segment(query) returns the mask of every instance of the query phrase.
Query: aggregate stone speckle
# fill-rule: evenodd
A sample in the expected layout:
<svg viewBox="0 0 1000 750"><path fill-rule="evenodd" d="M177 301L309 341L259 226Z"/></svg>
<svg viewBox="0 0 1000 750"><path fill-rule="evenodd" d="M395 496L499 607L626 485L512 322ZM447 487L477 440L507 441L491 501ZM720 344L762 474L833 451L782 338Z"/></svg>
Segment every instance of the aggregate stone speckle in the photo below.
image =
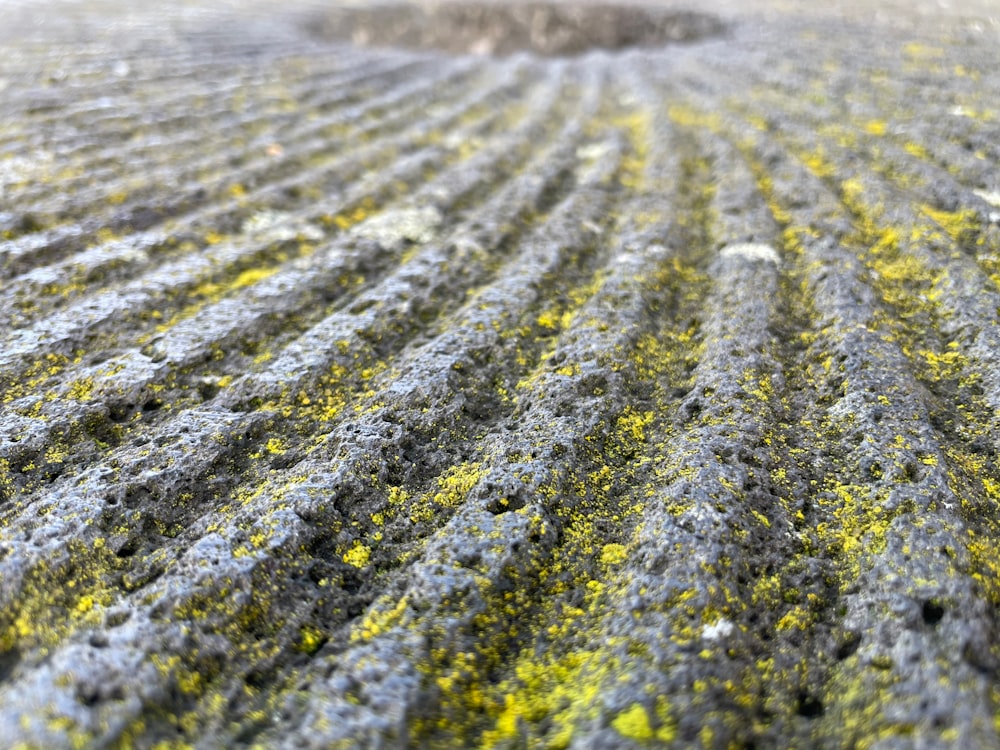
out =
<svg viewBox="0 0 1000 750"><path fill-rule="evenodd" d="M116 0L60 0L58 8L11 0L0 6L0 746L16 748L988 748L1000 746L1000 375L1000 201L999 18L989 2L713 2L320 3L312 1L129 5Z"/></svg>

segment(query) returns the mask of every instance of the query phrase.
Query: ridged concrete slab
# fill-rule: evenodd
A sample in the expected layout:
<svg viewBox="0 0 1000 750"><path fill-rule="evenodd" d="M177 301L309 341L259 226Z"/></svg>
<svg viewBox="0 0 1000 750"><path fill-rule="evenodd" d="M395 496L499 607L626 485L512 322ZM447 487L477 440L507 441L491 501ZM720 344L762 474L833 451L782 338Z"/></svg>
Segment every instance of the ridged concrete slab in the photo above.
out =
<svg viewBox="0 0 1000 750"><path fill-rule="evenodd" d="M703 7L667 2L628 11L609 3L402 7L308 3L126 7L113 1L0 5L0 660L0 745L7 747L987 748L1000 746L1000 374L1000 56L989 4L834 4L816 11L792 2Z"/></svg>

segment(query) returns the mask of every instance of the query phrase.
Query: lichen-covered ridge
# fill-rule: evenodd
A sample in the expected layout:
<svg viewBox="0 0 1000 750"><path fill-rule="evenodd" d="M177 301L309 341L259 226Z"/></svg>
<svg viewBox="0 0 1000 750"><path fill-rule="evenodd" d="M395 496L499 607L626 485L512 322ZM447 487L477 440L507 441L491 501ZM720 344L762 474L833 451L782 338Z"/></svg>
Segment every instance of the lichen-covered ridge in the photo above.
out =
<svg viewBox="0 0 1000 750"><path fill-rule="evenodd" d="M553 54L560 39L541 36L510 57L434 51L352 46L317 32L320 5L123 9L113 0L73 3L44 29L16 2L0 38L0 683L0 745L15 747L963 748L1000 746L1000 375L1000 197L997 33L984 19L895 26L796 15L682 17L699 34L640 47ZM453 16L485 24L494 42L503 28L481 7ZM559 34L543 4L531 4L537 33Z"/></svg>

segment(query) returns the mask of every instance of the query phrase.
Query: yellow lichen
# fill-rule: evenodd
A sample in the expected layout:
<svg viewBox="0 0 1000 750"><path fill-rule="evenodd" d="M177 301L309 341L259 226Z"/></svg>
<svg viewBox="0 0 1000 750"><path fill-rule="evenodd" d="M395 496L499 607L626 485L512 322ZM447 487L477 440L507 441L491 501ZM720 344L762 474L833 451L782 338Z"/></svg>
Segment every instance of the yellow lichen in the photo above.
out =
<svg viewBox="0 0 1000 750"><path fill-rule="evenodd" d="M922 212L936 222L953 241L962 243L974 241L980 229L978 217L975 211L970 209L954 211L947 211L936 209L926 204L921 207Z"/></svg>
<svg viewBox="0 0 1000 750"><path fill-rule="evenodd" d="M269 454L276 455L284 455L288 450L285 443L281 438L273 437L268 439L265 445L265 449Z"/></svg>
<svg viewBox="0 0 1000 750"><path fill-rule="evenodd" d="M864 126L865 132L871 135L882 136L886 134L887 130L887 123L883 120L874 119L867 122Z"/></svg>
<svg viewBox="0 0 1000 750"><path fill-rule="evenodd" d="M369 563L372 549L360 541L356 540L350 550L343 554L342 558L344 562L352 566L360 569L366 567Z"/></svg>
<svg viewBox="0 0 1000 750"><path fill-rule="evenodd" d="M620 713L612 720L611 725L618 733L627 738L639 741L649 741L655 736L646 710L641 704L636 703Z"/></svg>
<svg viewBox="0 0 1000 750"><path fill-rule="evenodd" d="M296 648L303 653L311 654L317 651L324 641L324 637L321 631L309 625L305 625L300 628L300 637Z"/></svg>
<svg viewBox="0 0 1000 750"><path fill-rule="evenodd" d="M615 543L607 544L602 547L600 559L602 564L607 565L617 565L623 562L627 559L627 551L624 545Z"/></svg>

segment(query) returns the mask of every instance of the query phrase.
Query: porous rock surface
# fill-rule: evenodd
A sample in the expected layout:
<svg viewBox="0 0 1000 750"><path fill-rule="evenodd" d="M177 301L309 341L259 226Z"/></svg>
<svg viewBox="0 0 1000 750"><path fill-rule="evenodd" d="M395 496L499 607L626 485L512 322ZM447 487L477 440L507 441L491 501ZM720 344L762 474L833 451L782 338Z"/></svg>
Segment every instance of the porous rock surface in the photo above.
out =
<svg viewBox="0 0 1000 750"><path fill-rule="evenodd" d="M1000 747L1000 471L996 465L1000 400L1000 57L995 20L964 4L938 14L931 3L864 6L838 13L787 2L708 12L701 4L375 7L360 3L131 4L87 0L53 4L0 3L0 745L21 748L687 747L986 748Z"/></svg>

